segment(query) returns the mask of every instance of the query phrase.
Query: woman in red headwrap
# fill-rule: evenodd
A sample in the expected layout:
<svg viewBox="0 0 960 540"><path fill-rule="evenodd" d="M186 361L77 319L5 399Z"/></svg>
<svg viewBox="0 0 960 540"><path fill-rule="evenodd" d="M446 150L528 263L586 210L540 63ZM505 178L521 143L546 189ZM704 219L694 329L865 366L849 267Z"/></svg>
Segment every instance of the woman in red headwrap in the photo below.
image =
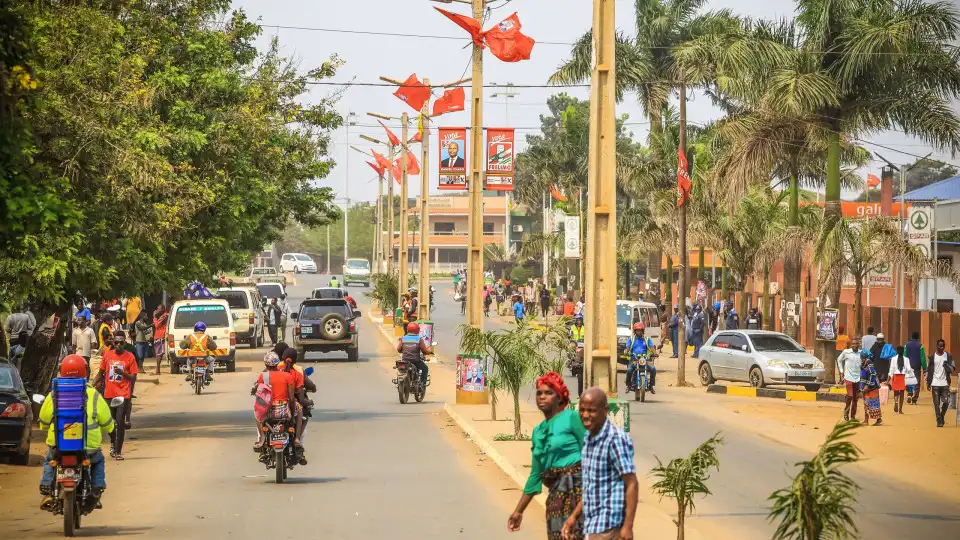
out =
<svg viewBox="0 0 960 540"><path fill-rule="evenodd" d="M570 401L569 391L561 375L552 371L545 374L536 381L537 390L536 395L537 405L546 418L534 428L532 435L532 455L531 472L517 507L508 520L508 530L513 531L520 529L523 513L533 497L542 491L541 484L546 485L549 491L546 507L546 516L548 539L559 540L564 522L574 511L581 499L581 450L583 446L585 430L577 412L567 408ZM582 522L574 532L573 538L582 539Z"/></svg>

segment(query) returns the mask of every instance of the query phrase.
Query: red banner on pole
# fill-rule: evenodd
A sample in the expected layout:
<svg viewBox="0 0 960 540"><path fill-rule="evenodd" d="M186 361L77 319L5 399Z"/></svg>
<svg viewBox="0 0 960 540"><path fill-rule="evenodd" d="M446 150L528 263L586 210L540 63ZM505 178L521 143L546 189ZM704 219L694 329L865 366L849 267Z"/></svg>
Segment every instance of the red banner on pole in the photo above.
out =
<svg viewBox="0 0 960 540"><path fill-rule="evenodd" d="M513 128L487 128L487 157L485 181L485 190L512 191L514 178L514 146L515 132Z"/></svg>
<svg viewBox="0 0 960 540"><path fill-rule="evenodd" d="M439 128L439 190L467 190L466 167L467 162L466 157L467 148L466 143L466 127L459 128Z"/></svg>

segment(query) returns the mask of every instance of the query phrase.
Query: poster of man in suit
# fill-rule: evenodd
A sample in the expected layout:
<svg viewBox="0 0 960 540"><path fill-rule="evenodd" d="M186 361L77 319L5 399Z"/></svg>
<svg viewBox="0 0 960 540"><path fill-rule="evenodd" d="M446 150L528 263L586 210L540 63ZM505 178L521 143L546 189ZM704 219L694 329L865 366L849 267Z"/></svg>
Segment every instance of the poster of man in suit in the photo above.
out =
<svg viewBox="0 0 960 540"><path fill-rule="evenodd" d="M466 128L439 128L439 135L439 190L467 190L466 177Z"/></svg>

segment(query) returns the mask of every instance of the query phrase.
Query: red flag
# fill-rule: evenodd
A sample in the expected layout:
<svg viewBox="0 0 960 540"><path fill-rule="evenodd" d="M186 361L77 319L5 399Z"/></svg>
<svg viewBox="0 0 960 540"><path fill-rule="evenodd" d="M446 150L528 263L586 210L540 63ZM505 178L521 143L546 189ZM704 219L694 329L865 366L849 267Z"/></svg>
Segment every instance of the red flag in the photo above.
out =
<svg viewBox="0 0 960 540"><path fill-rule="evenodd" d="M418 80L415 73L410 75L400 88L393 94L406 103L419 113L430 97L430 88Z"/></svg>
<svg viewBox="0 0 960 540"><path fill-rule="evenodd" d="M422 136L420 132L418 131L408 142L409 144L416 143L422 143Z"/></svg>
<svg viewBox="0 0 960 540"><path fill-rule="evenodd" d="M366 163L378 173L378 176L383 177L384 173L384 169L380 166L377 164L367 161Z"/></svg>
<svg viewBox="0 0 960 540"><path fill-rule="evenodd" d="M551 185L551 195L553 199L562 202L566 202L568 199L566 195L555 185Z"/></svg>
<svg viewBox="0 0 960 540"><path fill-rule="evenodd" d="M867 184L868 188L875 188L879 186L881 182L880 178L872 174L867 174Z"/></svg>
<svg viewBox="0 0 960 540"><path fill-rule="evenodd" d="M385 130L391 145L398 146L400 142L399 138L390 130L385 125L382 121L378 120L380 124Z"/></svg>
<svg viewBox="0 0 960 540"><path fill-rule="evenodd" d="M504 62L516 62L529 59L535 42L533 39L519 32L522 27L516 12L494 27L484 33L484 38L492 54Z"/></svg>
<svg viewBox="0 0 960 540"><path fill-rule="evenodd" d="M483 36L482 27L480 23L471 17L454 13L440 8L434 8L459 26L470 33L471 38L474 44L482 48L484 47L483 42Z"/></svg>
<svg viewBox="0 0 960 540"><path fill-rule="evenodd" d="M443 96L434 102L432 112L433 117L449 112L463 111L465 107L465 92L463 87L458 87L444 91Z"/></svg>
<svg viewBox="0 0 960 540"><path fill-rule="evenodd" d="M393 178L398 185L402 185L402 173L401 169L399 165L399 160L391 166L391 173Z"/></svg>
<svg viewBox="0 0 960 540"><path fill-rule="evenodd" d="M407 168L408 170L408 174L419 175L421 171L419 163L415 156L414 152L407 152L408 160Z"/></svg>
<svg viewBox="0 0 960 540"><path fill-rule="evenodd" d="M372 151L374 157L376 161L379 166L381 171L385 171L391 167L390 161L384 156L380 154L375 151Z"/></svg>
<svg viewBox="0 0 960 540"><path fill-rule="evenodd" d="M691 185L692 185L688 170L688 163L683 149L678 147L678 166L677 173L678 197L677 208L681 207L689 200L690 196Z"/></svg>

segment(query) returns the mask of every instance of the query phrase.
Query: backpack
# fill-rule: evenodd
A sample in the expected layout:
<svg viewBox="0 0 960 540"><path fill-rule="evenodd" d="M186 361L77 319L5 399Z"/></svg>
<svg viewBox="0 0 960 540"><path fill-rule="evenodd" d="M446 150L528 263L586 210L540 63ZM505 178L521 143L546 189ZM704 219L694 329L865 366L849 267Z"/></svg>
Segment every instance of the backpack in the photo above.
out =
<svg viewBox="0 0 960 540"><path fill-rule="evenodd" d="M263 382L257 385L255 393L254 412L256 420L261 423L265 421L270 410L271 404L273 400L273 394L269 379L269 371L263 372Z"/></svg>

